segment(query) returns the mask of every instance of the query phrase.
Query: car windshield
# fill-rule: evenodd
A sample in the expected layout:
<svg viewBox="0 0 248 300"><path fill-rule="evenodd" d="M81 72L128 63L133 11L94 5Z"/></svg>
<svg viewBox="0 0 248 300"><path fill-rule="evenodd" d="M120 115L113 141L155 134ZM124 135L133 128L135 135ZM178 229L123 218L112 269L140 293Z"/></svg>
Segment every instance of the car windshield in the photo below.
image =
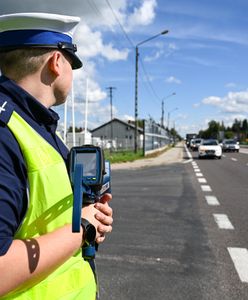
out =
<svg viewBox="0 0 248 300"><path fill-rule="evenodd" d="M201 144L201 140L199 139L194 141L196 142L195 143L199 144L200 142Z"/></svg>
<svg viewBox="0 0 248 300"><path fill-rule="evenodd" d="M236 142L232 140L228 141L225 141L225 144L236 144Z"/></svg>
<svg viewBox="0 0 248 300"><path fill-rule="evenodd" d="M208 146L212 145L210 146L214 145L218 145L218 142L214 140L206 140L202 142L202 145L206 145L204 146L210 145Z"/></svg>

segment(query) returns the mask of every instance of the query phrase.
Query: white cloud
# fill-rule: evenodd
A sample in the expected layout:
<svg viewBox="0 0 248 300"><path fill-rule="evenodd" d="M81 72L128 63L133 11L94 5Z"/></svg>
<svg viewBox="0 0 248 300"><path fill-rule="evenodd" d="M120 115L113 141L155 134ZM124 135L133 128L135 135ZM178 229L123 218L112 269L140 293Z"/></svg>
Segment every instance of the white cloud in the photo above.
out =
<svg viewBox="0 0 248 300"><path fill-rule="evenodd" d="M128 55L128 49L119 50L114 48L112 44L104 44L101 32L99 31L92 31L88 25L82 22L78 27L75 37L77 41L78 47L78 53L80 57L85 58L92 58L100 55L105 58L111 61L122 60L126 60Z"/></svg>
<svg viewBox="0 0 248 300"><path fill-rule="evenodd" d="M161 56L164 52L163 50L159 50L157 51L156 51L154 55L150 56L145 56L144 61L146 62L150 62L156 60L161 57Z"/></svg>
<svg viewBox="0 0 248 300"><path fill-rule="evenodd" d="M130 121L128 120L134 121L134 117L129 115L124 115L120 118L126 121Z"/></svg>
<svg viewBox="0 0 248 300"><path fill-rule="evenodd" d="M171 50L178 50L178 46L174 43L169 43L168 49L169 48Z"/></svg>
<svg viewBox="0 0 248 300"><path fill-rule="evenodd" d="M211 96L203 99L202 102L204 104L211 105L217 107L222 111L220 112L229 113L240 113L247 112L248 110L248 90L244 91L238 92L229 92L227 95L222 98L221 97Z"/></svg>
<svg viewBox="0 0 248 300"><path fill-rule="evenodd" d="M164 80L168 83L182 84L180 83L182 83L181 80L176 78L177 77L171 76L165 79L167 80Z"/></svg>
<svg viewBox="0 0 248 300"><path fill-rule="evenodd" d="M140 7L134 9L133 13L128 16L126 20L126 26L125 26L127 30L130 30L139 25L143 25L144 26L148 25L152 23L155 17L155 9L157 5L157 4L156 0L145 0L140 3L142 3Z"/></svg>
<svg viewBox="0 0 248 300"><path fill-rule="evenodd" d="M227 88L236 88L237 86L237 84L232 82L228 83L224 86Z"/></svg>
<svg viewBox="0 0 248 300"><path fill-rule="evenodd" d="M202 103L194 103L193 106L194 108L198 108L201 104Z"/></svg>

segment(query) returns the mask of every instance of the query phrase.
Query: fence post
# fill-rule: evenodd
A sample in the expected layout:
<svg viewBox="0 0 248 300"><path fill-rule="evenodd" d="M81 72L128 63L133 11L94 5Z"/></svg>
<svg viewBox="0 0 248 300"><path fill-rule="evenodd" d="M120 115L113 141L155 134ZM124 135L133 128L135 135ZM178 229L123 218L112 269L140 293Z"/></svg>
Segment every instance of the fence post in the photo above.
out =
<svg viewBox="0 0 248 300"><path fill-rule="evenodd" d="M145 132L146 134L145 129L145 119L143 119L143 156L145 156Z"/></svg>

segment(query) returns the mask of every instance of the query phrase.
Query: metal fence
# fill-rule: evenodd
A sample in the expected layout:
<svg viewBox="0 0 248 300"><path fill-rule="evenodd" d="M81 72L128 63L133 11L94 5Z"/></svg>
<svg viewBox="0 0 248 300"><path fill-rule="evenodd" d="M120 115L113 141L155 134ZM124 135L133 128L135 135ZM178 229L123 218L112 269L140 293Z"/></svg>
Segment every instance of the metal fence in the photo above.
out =
<svg viewBox="0 0 248 300"><path fill-rule="evenodd" d="M166 129L162 127L153 120L149 119L150 120L144 120L143 134L138 134L138 138L137 145L139 150L143 150L144 154L150 151L165 147L166 145L170 144L171 140ZM114 151L134 151L134 139L132 135L128 136L125 138L121 138L115 137L112 141L110 138L90 137L88 136L86 140L83 133L75 133L75 146L79 146L85 144L93 144L101 147L104 149L108 149ZM67 137L66 144L70 149L73 145L73 137L72 133L67 133Z"/></svg>
<svg viewBox="0 0 248 300"><path fill-rule="evenodd" d="M144 152L145 154L148 150L149 151L157 149L162 148L167 145L170 144L170 138L166 129L162 127L153 120L149 119L150 120L145 120L144 131L145 138L144 143Z"/></svg>

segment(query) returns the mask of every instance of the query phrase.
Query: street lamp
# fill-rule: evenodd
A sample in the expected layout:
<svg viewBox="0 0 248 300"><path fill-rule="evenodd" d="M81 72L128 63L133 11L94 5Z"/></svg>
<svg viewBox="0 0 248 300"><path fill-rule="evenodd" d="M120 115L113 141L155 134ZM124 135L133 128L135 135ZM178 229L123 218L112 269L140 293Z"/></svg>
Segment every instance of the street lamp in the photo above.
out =
<svg viewBox="0 0 248 300"><path fill-rule="evenodd" d="M165 127L164 126L164 100L165 100L172 96L176 95L176 93L174 92L171 94L170 94L162 99L162 109L161 124L161 128Z"/></svg>
<svg viewBox="0 0 248 300"><path fill-rule="evenodd" d="M169 132L169 126L170 118L170 114L175 111L179 109L177 108L176 108L172 109L172 110L168 112L167 123L167 127Z"/></svg>
<svg viewBox="0 0 248 300"><path fill-rule="evenodd" d="M137 146L138 128L138 58L139 56L138 47L143 44L151 40L156 38L161 35L167 34L169 32L168 30L164 30L158 34L151 37L137 44L135 48L136 52L135 50L136 57L135 55L135 130L134 139L135 153L137 153Z"/></svg>

